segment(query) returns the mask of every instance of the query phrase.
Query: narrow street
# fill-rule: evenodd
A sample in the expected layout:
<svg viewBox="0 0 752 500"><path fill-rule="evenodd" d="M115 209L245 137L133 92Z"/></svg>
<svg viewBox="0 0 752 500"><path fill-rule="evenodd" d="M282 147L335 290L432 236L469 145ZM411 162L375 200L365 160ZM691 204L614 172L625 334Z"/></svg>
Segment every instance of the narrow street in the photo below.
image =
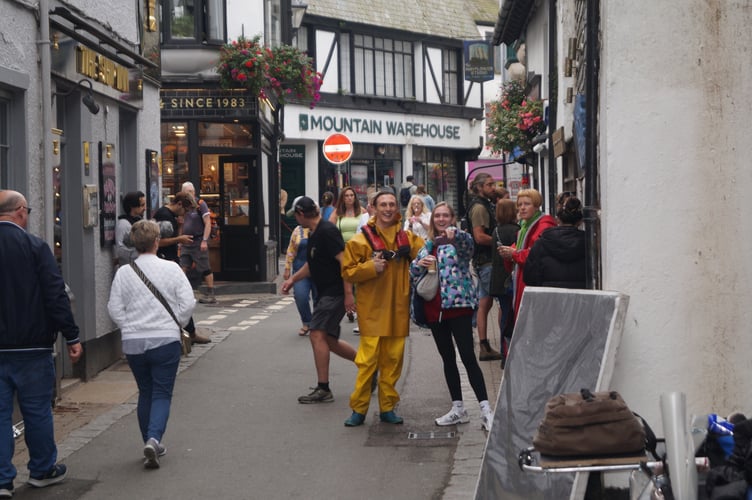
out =
<svg viewBox="0 0 752 500"><path fill-rule="evenodd" d="M398 413L405 418L405 425L380 424L375 395L364 427L347 428L342 424L350 412L348 402L356 373L355 365L333 356L330 381L336 400L331 404L301 405L296 399L316 383L309 339L298 336L299 321L292 297L263 294L237 296L220 296L218 305L197 305L195 316L198 326L212 331L213 344L195 347L191 355L183 360L174 395L170 420L164 442L168 449L159 471L144 470L135 412L136 393L131 374L123 362L87 383L80 383L65 390L55 415L60 459L70 467L66 482L43 490L34 490L20 484L26 477L24 448L19 439L16 460L18 471L16 498L92 499L251 498L387 498L403 499L472 498L487 435L480 428L478 405L463 376L465 399L472 422L456 427L436 427L432 419L446 412L450 404L438 354L429 332L413 326L407 346ZM495 404L501 368L495 363L482 363L491 401ZM358 338L345 318L342 325L342 338L357 346ZM498 343L498 330L489 335Z"/></svg>

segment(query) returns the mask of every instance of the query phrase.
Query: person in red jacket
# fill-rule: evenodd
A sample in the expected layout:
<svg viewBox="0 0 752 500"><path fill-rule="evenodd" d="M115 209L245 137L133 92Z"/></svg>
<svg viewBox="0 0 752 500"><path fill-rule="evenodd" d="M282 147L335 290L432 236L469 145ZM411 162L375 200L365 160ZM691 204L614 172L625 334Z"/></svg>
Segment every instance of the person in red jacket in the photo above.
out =
<svg viewBox="0 0 752 500"><path fill-rule="evenodd" d="M551 215L541 213L542 197L540 192L534 189L523 189L517 195L517 206L520 229L517 236L517 243L511 246L499 246L497 250L505 260L505 266L514 273L514 316L517 317L525 285L524 278L524 266L531 248L544 230L558 225L556 221Z"/></svg>

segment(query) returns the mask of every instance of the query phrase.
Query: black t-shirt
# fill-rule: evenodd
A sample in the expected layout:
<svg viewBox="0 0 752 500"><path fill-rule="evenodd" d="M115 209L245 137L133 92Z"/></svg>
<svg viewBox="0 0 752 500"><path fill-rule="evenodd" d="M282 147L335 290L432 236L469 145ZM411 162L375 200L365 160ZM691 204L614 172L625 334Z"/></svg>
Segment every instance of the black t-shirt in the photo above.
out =
<svg viewBox="0 0 752 500"><path fill-rule="evenodd" d="M316 287L319 296L339 296L344 295L344 287L341 275L341 266L335 256L344 250L345 244L340 232L334 224L322 219L314 231L309 235L306 256L313 282Z"/></svg>
<svg viewBox="0 0 752 500"><path fill-rule="evenodd" d="M179 225L176 216L167 206L163 206L156 211L154 215L154 220L158 222L162 221L166 221L171 223L173 230L171 237L175 237L178 235ZM178 246L177 243L159 248L157 253L160 258L177 262L179 261L178 252Z"/></svg>

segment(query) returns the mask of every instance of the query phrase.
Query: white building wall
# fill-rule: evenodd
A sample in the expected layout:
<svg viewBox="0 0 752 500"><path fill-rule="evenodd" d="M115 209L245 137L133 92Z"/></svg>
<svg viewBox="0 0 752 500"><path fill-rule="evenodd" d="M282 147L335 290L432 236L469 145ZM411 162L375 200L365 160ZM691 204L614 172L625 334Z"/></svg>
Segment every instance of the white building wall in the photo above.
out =
<svg viewBox="0 0 752 500"><path fill-rule="evenodd" d="M752 45L752 12L745 1L709 2L702 0L646 3L601 2L602 56L600 78L600 163L602 211L603 289L625 291L631 299L612 387L622 391L630 406L660 428L659 395L672 390L687 393L688 413L717 412L724 415L734 410L752 413L752 390L747 382L752 366L752 336L749 331L752 320L752 233L749 229L752 143L749 137L749 113L752 101L748 83L752 78L749 50Z"/></svg>

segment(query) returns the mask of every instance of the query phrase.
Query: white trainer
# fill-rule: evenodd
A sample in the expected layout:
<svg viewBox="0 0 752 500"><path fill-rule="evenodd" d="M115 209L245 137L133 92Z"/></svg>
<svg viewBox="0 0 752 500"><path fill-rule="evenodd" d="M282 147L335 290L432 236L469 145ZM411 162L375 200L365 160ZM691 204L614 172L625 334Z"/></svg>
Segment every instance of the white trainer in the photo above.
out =
<svg viewBox="0 0 752 500"><path fill-rule="evenodd" d="M481 412L481 426L483 430L490 432L492 426L493 418L493 412L489 409Z"/></svg>
<svg viewBox="0 0 752 500"><path fill-rule="evenodd" d="M469 417L466 410L463 409L462 412L458 412L454 407L448 413L441 417L435 419L436 426L448 426L457 424L462 423L469 423Z"/></svg>

